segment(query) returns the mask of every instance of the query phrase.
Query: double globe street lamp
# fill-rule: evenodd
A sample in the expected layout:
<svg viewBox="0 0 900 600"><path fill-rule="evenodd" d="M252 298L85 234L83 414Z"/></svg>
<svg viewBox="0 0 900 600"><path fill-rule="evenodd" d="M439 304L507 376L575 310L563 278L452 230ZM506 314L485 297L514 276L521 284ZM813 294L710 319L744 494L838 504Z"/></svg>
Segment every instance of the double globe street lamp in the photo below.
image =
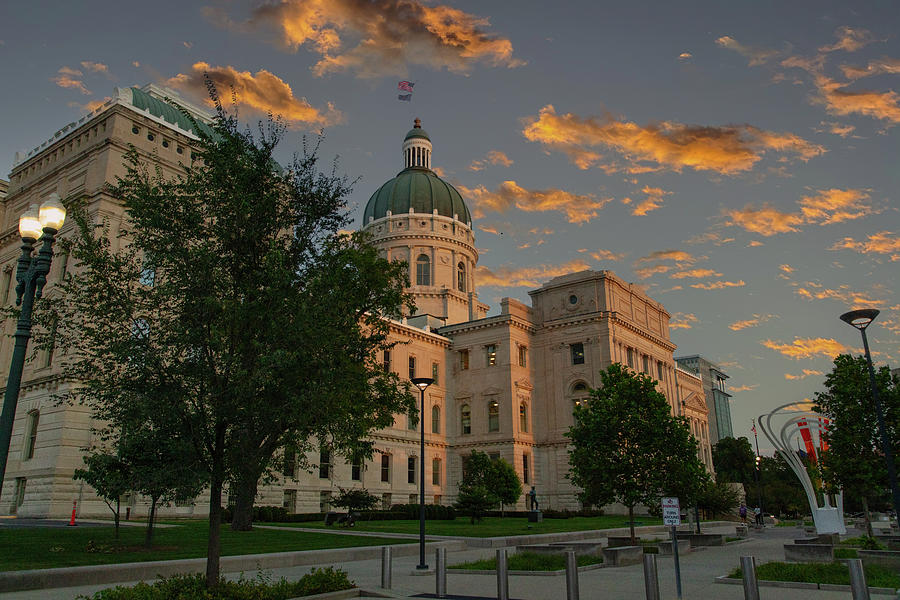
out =
<svg viewBox="0 0 900 600"><path fill-rule="evenodd" d="M426 377L416 377L411 379L412 383L420 390L420 417L419 419L421 427L420 446L420 461L419 478L420 482L419 499L419 515L420 525L419 529L420 561L416 568L419 570L425 570L429 568L425 562L425 432L424 405L425 391L427 387L434 383L434 379Z"/></svg>
<svg viewBox="0 0 900 600"><path fill-rule="evenodd" d="M41 298L52 261L55 237L65 221L66 211L58 194L52 193L40 207L33 203L19 219L19 229L22 245L16 273L16 304L21 306L15 334L15 344L0 417L0 492L4 480L15 415L20 389L28 341L31 335L31 319L34 300ZM40 240L43 244L34 256L35 243Z"/></svg>

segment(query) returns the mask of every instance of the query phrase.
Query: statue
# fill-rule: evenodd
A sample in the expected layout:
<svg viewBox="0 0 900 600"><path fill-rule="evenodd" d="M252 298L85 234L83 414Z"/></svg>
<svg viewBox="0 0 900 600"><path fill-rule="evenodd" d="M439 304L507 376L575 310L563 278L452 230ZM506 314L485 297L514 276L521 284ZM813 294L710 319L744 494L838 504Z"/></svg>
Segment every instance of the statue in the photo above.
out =
<svg viewBox="0 0 900 600"><path fill-rule="evenodd" d="M528 495L529 497L529 510L534 511L539 511L539 505L536 494L535 488L533 485Z"/></svg>

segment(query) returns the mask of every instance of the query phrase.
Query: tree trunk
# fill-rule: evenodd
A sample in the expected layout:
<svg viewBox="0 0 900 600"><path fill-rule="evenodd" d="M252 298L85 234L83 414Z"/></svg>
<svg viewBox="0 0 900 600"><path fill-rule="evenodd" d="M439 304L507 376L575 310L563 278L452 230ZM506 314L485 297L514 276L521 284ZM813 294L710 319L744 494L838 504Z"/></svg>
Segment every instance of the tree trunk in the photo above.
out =
<svg viewBox="0 0 900 600"><path fill-rule="evenodd" d="M218 456L214 456L210 484L209 525L206 574L206 583L207 589L211 589L218 584L220 573L220 534L222 510L222 495L224 467L223 463L222 448L224 444L224 429L217 434L216 447Z"/></svg>
<svg viewBox="0 0 900 600"><path fill-rule="evenodd" d="M866 524L866 535L871 538L875 536L872 527L870 514L867 499L865 495L861 495L861 501L863 508L865 524Z"/></svg>
<svg viewBox="0 0 900 600"><path fill-rule="evenodd" d="M152 547L153 527L155 518L156 508L158 500L158 497L154 496L151 499L151 505L146 532L145 541L144 545L148 549Z"/></svg>
<svg viewBox="0 0 900 600"><path fill-rule="evenodd" d="M115 539L118 540L119 538L120 514L120 501L117 497L116 504L116 508L114 512L115 534Z"/></svg>
<svg viewBox="0 0 900 600"><path fill-rule="evenodd" d="M634 521L634 516L633 505L628 506L628 510L631 542L633 546L636 542Z"/></svg>
<svg viewBox="0 0 900 600"><path fill-rule="evenodd" d="M235 504L233 508L231 527L232 531L248 531L252 530L252 511L257 491L258 479L251 474L244 474L240 480L234 482Z"/></svg>

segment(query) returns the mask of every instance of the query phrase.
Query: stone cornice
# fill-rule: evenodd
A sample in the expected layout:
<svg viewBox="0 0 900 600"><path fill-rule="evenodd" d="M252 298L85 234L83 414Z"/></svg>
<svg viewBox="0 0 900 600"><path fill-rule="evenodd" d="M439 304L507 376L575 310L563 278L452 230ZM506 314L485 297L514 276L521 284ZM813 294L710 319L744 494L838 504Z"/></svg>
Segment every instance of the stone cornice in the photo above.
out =
<svg viewBox="0 0 900 600"><path fill-rule="evenodd" d="M442 335L452 336L457 334L506 325L512 326L527 332L527 333L534 334L536 330L533 324L519 317L509 314L502 314L471 321L446 326L440 328Z"/></svg>
<svg viewBox="0 0 900 600"><path fill-rule="evenodd" d="M599 322L607 320L611 323L637 334L670 351L674 351L678 347L670 341L660 336L647 331L620 317L616 311L595 311L595 312L567 317L545 322L542 324L541 328L550 330L577 325Z"/></svg>
<svg viewBox="0 0 900 600"><path fill-rule="evenodd" d="M382 244L387 244L393 242L403 242L407 240L427 240L432 241L437 240L458 245L465 249L477 257L477 249L472 245L465 241L434 232L413 232L392 232L381 235L373 234L373 241ZM424 246L429 246L432 244L420 244ZM411 245L402 243L396 245Z"/></svg>

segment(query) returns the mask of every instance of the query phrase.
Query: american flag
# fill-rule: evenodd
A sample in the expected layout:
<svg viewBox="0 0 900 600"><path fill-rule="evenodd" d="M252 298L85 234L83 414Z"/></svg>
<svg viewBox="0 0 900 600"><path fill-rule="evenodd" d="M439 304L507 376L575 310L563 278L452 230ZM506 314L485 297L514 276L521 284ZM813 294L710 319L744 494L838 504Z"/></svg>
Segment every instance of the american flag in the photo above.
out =
<svg viewBox="0 0 900 600"><path fill-rule="evenodd" d="M408 92L413 92L413 88L415 83L408 81L400 81L398 84L398 90Z"/></svg>
<svg viewBox="0 0 900 600"><path fill-rule="evenodd" d="M755 436L757 432L755 424L755 420L753 420L752 423L751 432L754 433Z"/></svg>
<svg viewBox="0 0 900 600"><path fill-rule="evenodd" d="M398 100L403 101L410 102L412 94L402 94L398 95Z"/></svg>

